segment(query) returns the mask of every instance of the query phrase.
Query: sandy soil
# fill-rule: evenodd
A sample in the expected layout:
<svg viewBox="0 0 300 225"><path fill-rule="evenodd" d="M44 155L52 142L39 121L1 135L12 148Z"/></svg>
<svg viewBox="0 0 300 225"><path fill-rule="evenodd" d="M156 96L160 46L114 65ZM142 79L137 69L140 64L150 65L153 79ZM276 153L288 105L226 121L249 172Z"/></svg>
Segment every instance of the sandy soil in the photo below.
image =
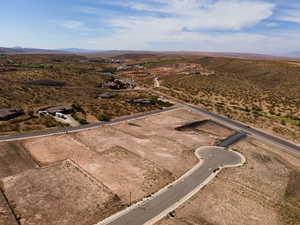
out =
<svg viewBox="0 0 300 225"><path fill-rule="evenodd" d="M72 163L68 160L57 165L49 167L31 170L16 176L3 179L3 190L15 212L19 220L21 225L34 225L38 224L42 225L61 224L59 225L70 224L92 224L115 212L119 206L119 199L104 186L98 183L85 174Z"/></svg>
<svg viewBox="0 0 300 225"><path fill-rule="evenodd" d="M280 211L280 205L284 200L285 195L291 172L294 168L290 165L300 165L300 160L295 158L287 163L282 159L288 160L289 156L274 148L265 145L258 141L250 140L240 142L233 147L244 154L247 159L247 164L241 168L233 168L221 172L215 180L207 186L189 201L176 211L176 218L165 218L156 225L221 225L225 224L236 225L271 225L285 225L287 224L282 218ZM292 225L298 223L288 223Z"/></svg>
<svg viewBox="0 0 300 225"><path fill-rule="evenodd" d="M0 179L9 176L17 174L33 168L38 167L37 166L26 151L24 151L21 146L15 143L4 143L0 144Z"/></svg>
<svg viewBox="0 0 300 225"><path fill-rule="evenodd" d="M206 145L211 145L215 142L215 138L207 134L188 133L176 131L175 128L187 122L202 119L199 115L183 110L177 110L175 111L169 112L133 121L129 123L122 123L112 126L108 126L103 128L80 133L76 134L76 138L88 146L95 151L100 152L104 151L115 146L120 146L156 163L160 167L172 172L175 176L179 176L191 168L197 161L192 151L193 150L198 147Z"/></svg>
<svg viewBox="0 0 300 225"><path fill-rule="evenodd" d="M234 134L235 132L235 131L217 124L212 121L209 121L196 128L197 130L205 132L220 137L220 139L225 139L229 136Z"/></svg>
<svg viewBox="0 0 300 225"><path fill-rule="evenodd" d="M142 158L138 155L118 146L116 146L101 153L99 159L92 164L89 164L86 170L89 171L110 188L113 192L117 193L126 203L133 202L142 198L164 187L174 179L172 173L164 169L159 168L156 164L149 160Z"/></svg>
<svg viewBox="0 0 300 225"><path fill-rule="evenodd" d="M183 110L177 110L133 121L126 123L122 123L111 126L107 126L92 130L74 134L46 137L28 140L22 142L23 146L32 154L33 158L42 165L48 165L60 161L68 159L72 160L121 197L124 203L129 203L130 199L130 192L133 193L130 200L135 201L155 192L175 179L191 168L197 161L192 151L198 147L206 145L211 145L215 142L215 138L208 134L202 134L176 131L174 128L187 122L202 119L199 115Z"/></svg>
<svg viewBox="0 0 300 225"><path fill-rule="evenodd" d="M2 193L0 191L0 225L18 225L16 220L8 206L8 205Z"/></svg>
<svg viewBox="0 0 300 225"><path fill-rule="evenodd" d="M52 137L48 137L37 140L26 141L24 145L31 153L35 159L43 165L48 165L66 159L71 159L109 188L120 196L125 203L129 203L130 199L130 192L134 193L131 200L134 201L142 198L163 187L173 180L172 174L166 170L160 168L154 163L135 154L121 147L115 146L100 153L91 150L87 147L70 136L56 136Z"/></svg>
<svg viewBox="0 0 300 225"><path fill-rule="evenodd" d="M212 126L205 127L202 132L192 131L179 131L175 129L185 124L206 119L195 113L180 109L149 117L77 133L37 138L21 141L17 145L23 147L42 168L21 173L14 178L4 180L4 190L11 204L23 221L22 224L47 224L53 217L56 224L67 224L66 220L61 219L66 212L61 206L73 212L82 211L82 213L71 215L67 213L66 217L70 224L78 219L77 224L89 224L82 215L88 207L92 208L89 213L95 214L98 218L105 215L105 211L97 210L97 203L101 209L111 198L111 194L103 199L103 195L87 181L87 190L82 190L80 185L85 182L79 173L67 170L64 166L57 166L57 164L69 159L95 179L100 186L115 194L121 201L116 202L119 207L141 199L159 190L180 176L198 162L192 151L201 146L213 145L219 139L227 134L222 128L214 130L215 134L211 132ZM99 194L89 205L86 199ZM67 194L70 188L70 195L60 195L58 189ZM114 208L114 200L108 209L110 213ZM61 204L59 210L50 208ZM70 205L73 200L79 203ZM79 198L74 200L74 196L78 194ZM37 217L32 216L36 212ZM46 210L50 210L48 215ZM59 216L54 216L56 212ZM88 191L89 195L85 196Z"/></svg>
<svg viewBox="0 0 300 225"><path fill-rule="evenodd" d="M211 120L201 120L199 121L195 121L191 123L183 124L185 125L176 128L177 130L184 131L191 131L198 132L211 135L212 136L220 140L226 139L228 137L234 134L236 132L235 131L227 127L221 125Z"/></svg>

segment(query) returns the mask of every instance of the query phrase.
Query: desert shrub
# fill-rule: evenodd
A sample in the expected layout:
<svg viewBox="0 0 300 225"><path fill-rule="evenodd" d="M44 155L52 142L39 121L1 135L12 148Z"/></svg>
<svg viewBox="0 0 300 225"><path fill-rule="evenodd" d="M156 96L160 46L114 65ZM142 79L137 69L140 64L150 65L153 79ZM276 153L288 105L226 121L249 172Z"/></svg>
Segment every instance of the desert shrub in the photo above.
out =
<svg viewBox="0 0 300 225"><path fill-rule="evenodd" d="M72 114L72 117L82 125L84 125L88 124L87 120L83 118L78 117L76 114Z"/></svg>
<svg viewBox="0 0 300 225"><path fill-rule="evenodd" d="M102 72L106 72L115 73L117 70L117 68L113 67L104 67L103 69L102 67Z"/></svg>
<svg viewBox="0 0 300 225"><path fill-rule="evenodd" d="M101 113L97 114L97 119L100 121L110 121L112 119L112 115L105 113Z"/></svg>
<svg viewBox="0 0 300 225"><path fill-rule="evenodd" d="M80 104L76 103L72 104L71 106L76 112L80 112L85 114L85 110L82 108Z"/></svg>
<svg viewBox="0 0 300 225"><path fill-rule="evenodd" d="M4 124L0 124L0 132L5 132L18 131L19 128L17 124L10 124L6 123Z"/></svg>

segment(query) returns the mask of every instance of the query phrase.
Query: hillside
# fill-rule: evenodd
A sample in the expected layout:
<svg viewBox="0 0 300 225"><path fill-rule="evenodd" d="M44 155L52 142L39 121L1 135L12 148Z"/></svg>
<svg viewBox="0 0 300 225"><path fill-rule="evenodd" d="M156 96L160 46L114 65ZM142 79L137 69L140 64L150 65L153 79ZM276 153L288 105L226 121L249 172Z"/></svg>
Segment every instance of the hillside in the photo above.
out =
<svg viewBox="0 0 300 225"><path fill-rule="evenodd" d="M200 105L207 109L224 115L271 131L279 135L283 135L300 142L300 65L298 61L278 60L254 60L230 58L212 57L187 57L184 59L180 58L176 59L175 58L149 62L144 62L147 67L145 72L151 75L139 79L145 84L153 86L153 80L155 76L159 78L161 87L159 91L164 92L185 101Z"/></svg>
<svg viewBox="0 0 300 225"><path fill-rule="evenodd" d="M130 88L119 80L119 86L113 88L105 86L106 83L113 83L118 78L117 74L113 74L117 65L106 63L100 60L90 60L82 56L74 55L38 54L19 54L15 55L0 55L0 109L19 109L24 115L8 120L0 121L0 135L21 132L29 132L63 126L68 124L63 124L49 116L40 116L37 110L58 106L72 106L73 112L71 116L81 124L93 123L135 113L149 111L166 106L164 102L158 101L156 97L148 93ZM149 99L150 103L143 104L135 103L134 99L145 99Z"/></svg>

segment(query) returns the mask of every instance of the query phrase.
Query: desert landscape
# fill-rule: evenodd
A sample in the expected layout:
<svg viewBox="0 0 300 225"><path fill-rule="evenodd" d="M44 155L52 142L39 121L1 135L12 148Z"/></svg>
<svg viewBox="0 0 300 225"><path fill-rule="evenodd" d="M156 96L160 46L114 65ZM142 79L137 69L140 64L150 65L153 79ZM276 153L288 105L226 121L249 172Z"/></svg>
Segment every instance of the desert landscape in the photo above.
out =
<svg viewBox="0 0 300 225"><path fill-rule="evenodd" d="M140 82L147 87L189 103L200 106L202 108L251 125L276 135L284 137L299 143L299 121L299 98L300 100L299 79L300 67L296 60L277 60L271 59L267 60L255 59L228 58L205 56L201 57L191 56L173 56L168 57L158 56L160 57L151 56L151 60L145 56L144 61L145 69L135 72L124 72L124 76L135 75ZM159 81L159 88L155 83L155 79Z"/></svg>
<svg viewBox="0 0 300 225"><path fill-rule="evenodd" d="M70 114L77 124L85 124L109 120L136 113L145 112L173 105L167 100L158 98L162 95L167 95L198 106L209 111L217 113L253 126L267 132L290 140L299 143L300 132L299 107L299 84L299 64L297 60L279 59L251 59L210 56L165 54L129 54L115 55L105 58L101 54L81 55L5 55L0 58L1 72L0 80L3 84L1 89L0 108L6 109L10 108L17 109L21 113L18 117L4 121L0 121L0 133L5 135L19 133L25 133L48 129L67 127L75 124L49 116L40 116L39 110L46 110L50 107L59 106L72 107ZM12 87L16 90L12 93L8 90Z"/></svg>
<svg viewBox="0 0 300 225"><path fill-rule="evenodd" d="M198 161L193 151L202 146L212 146L233 135L235 131L210 120L194 112L181 108L132 121L118 123L95 129L67 134L33 138L32 139L1 143L0 168L1 180L0 225L22 224L69 224L73 221L77 224L94 224L135 203L155 193L180 177L192 168ZM166 218L157 223L158 225L213 224L256 224L260 221L264 224L295 225L299 222L299 175L300 163L298 158L254 139L248 138L234 145L232 149L243 154L248 162L240 168L225 169L206 187Z"/></svg>
<svg viewBox="0 0 300 225"><path fill-rule="evenodd" d="M0 225L300 225L300 0L254 0L87 0L31 1L1 1L0 28Z"/></svg>
<svg viewBox="0 0 300 225"><path fill-rule="evenodd" d="M188 103L256 127L263 131L283 137L298 143L299 127L298 87L292 84L298 82L297 65L289 61L280 61L280 66L274 66L277 62L272 59L264 60L218 58L194 55L127 54L106 59L98 56L28 55L10 55L1 58L2 68L0 82L9 83L17 90L11 95L7 86L1 88L0 107L22 110L11 111L17 116L0 121L1 135L23 134L33 134L23 139L0 143L0 177L1 181L0 210L0 225L68 224L72 223L92 225L152 196L191 170L199 161L194 151L201 146L215 146L240 132L189 108ZM297 225L299 221L299 159L280 149L249 136L230 147L244 156L247 163L241 167L222 170L215 179L189 200L155 224L160 225L202 225L239 224L252 225L256 224ZM284 81L280 78L280 89L276 83L282 71L283 64L295 73L288 73L291 79ZM51 130L44 138L35 131ZM261 72L257 73L258 69L269 75L260 81ZM60 133L54 129L78 128ZM97 128L99 121L112 122ZM243 70L235 70L242 66L248 67ZM239 76L244 76L246 80L240 80ZM133 119L126 119L129 114ZM86 130L83 125L90 125Z"/></svg>
<svg viewBox="0 0 300 225"><path fill-rule="evenodd" d="M69 134L35 138L21 141L4 143L1 144L1 189L7 201L1 204L1 225L10 224L7 219L9 215L13 218L11 210L16 217L19 224L70 224L70 221L75 221L79 224L93 224L121 209L128 205L138 201L158 191L191 169L198 161L192 151L199 147L212 145L232 134L233 131L206 120L197 114L182 109L178 109L126 123L121 123L87 131ZM204 125L198 125L189 130L176 129L192 122L205 120ZM67 216L62 209L68 210ZM86 217L86 213L91 216Z"/></svg>

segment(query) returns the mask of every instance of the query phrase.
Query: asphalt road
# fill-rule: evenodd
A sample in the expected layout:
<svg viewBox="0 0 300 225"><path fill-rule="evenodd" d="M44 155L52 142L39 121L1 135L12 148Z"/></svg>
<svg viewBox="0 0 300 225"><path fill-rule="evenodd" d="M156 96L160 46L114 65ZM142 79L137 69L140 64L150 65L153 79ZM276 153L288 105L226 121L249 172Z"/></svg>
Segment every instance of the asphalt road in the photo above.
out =
<svg viewBox="0 0 300 225"><path fill-rule="evenodd" d="M102 122L90 124L74 127L70 127L61 129L44 131L38 132L36 133L20 134L8 136L0 136L0 142L11 141L27 139L38 137L55 135L60 134L70 133L83 131L86 130L97 128L106 125L110 125L122 122L124 122L141 118L169 111L179 108L180 107L169 107L171 108L166 108L164 109L147 112L142 114L134 115L111 121L107 122Z"/></svg>
<svg viewBox="0 0 300 225"><path fill-rule="evenodd" d="M292 143L283 139L263 132L257 129L248 126L242 123L226 117L207 111L200 108L194 105L188 104L182 101L155 90L151 89L147 89L147 90L162 96L185 107L187 109L194 110L192 111L198 112L198 113L218 122L223 125L228 126L240 132L240 133L244 133L248 135L251 135L256 138L269 143L289 152L298 157L300 157L300 146Z"/></svg>
<svg viewBox="0 0 300 225"><path fill-rule="evenodd" d="M203 159L202 164L192 171L193 172L176 183L170 186L164 191L146 201L142 204L124 213L119 213L97 224L98 225L143 225L151 220L151 224L161 219L169 211L174 210L173 206L179 203L177 201L187 200L191 197L190 193L196 193L201 186L200 185L208 179L212 174L216 173L216 169L222 167L237 166L242 163L243 160L239 154L224 149L219 147L202 147L197 150L196 154L199 158ZM163 212L166 212L160 217L156 217Z"/></svg>
<svg viewBox="0 0 300 225"><path fill-rule="evenodd" d="M265 141L280 147L291 152L292 152L298 156L300 156L300 146L296 145L292 143L282 139L263 132L245 125L244 124L226 117L213 113L204 110L198 107L192 105L180 103L183 104L186 108L190 109L217 121L223 124L228 125L238 130L243 133L254 136L254 137L263 141Z"/></svg>

